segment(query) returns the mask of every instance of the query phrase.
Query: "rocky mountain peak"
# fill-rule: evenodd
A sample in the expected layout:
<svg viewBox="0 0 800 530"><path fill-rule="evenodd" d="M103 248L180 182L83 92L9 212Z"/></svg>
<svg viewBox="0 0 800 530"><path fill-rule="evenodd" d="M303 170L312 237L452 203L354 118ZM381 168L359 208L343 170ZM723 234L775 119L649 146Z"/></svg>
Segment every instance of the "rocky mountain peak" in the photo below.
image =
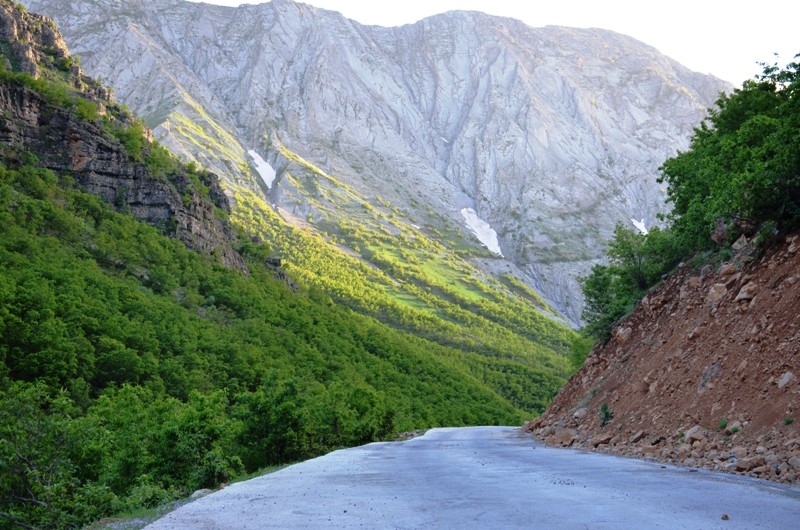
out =
<svg viewBox="0 0 800 530"><path fill-rule="evenodd" d="M112 83L119 98L151 124L158 138L176 152L219 173L228 186L264 191L249 152L254 151L268 164L280 164L283 148L329 174L376 205L385 200L428 234L460 231L474 246L476 258L484 248L461 212L471 212L493 229L501 252L492 260L475 259L490 276L507 270L538 291L575 324L579 323L582 301L577 278L602 258L615 225L635 219L651 227L668 207L657 181L659 164L688 145L688 139L720 92L732 88L718 79L692 72L645 44L611 31L556 27L532 28L516 20L457 10L399 27L363 26L339 14L286 0L229 8L175 0L130 4L95 0L75 4L49 0L25 0L28 7L53 16L88 70ZM287 165L278 171L268 194L270 203L324 231L351 215L340 204L323 204L295 181L300 168Z"/></svg>

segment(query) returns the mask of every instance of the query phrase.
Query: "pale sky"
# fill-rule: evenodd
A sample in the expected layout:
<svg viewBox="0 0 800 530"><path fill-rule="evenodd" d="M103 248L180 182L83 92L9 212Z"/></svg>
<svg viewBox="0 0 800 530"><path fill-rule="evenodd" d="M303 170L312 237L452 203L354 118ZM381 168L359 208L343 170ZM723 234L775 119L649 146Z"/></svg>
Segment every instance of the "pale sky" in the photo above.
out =
<svg viewBox="0 0 800 530"><path fill-rule="evenodd" d="M714 75L737 85L762 71L757 62L775 63L774 53L779 53L778 64L783 68L800 50L800 3L796 0L763 0L743 2L731 0L557 0L394 0L389 2L374 0L308 0L301 2L337 12L363 24L386 26L395 26L415 22L425 17L453 10L473 10L495 15L517 18L532 27L551 25L604 28L631 36L655 48L693 70ZM207 4L230 5L267 3L262 1L204 0Z"/></svg>

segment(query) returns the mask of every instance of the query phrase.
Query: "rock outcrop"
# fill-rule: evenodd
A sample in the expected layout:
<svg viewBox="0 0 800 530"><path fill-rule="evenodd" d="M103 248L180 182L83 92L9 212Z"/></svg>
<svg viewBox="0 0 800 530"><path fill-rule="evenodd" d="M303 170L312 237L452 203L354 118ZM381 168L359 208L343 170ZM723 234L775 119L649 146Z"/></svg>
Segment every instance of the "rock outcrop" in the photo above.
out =
<svg viewBox="0 0 800 530"><path fill-rule="evenodd" d="M248 149L256 150L278 172L268 201L325 231L350 215L344 205L317 203L314 187L292 183L303 168L287 166L277 145L284 146L383 208L400 210L427 234L460 230L479 252L481 245L466 226L461 211L470 208L496 231L502 255L477 264L490 274L512 267L527 284L537 290L574 323L579 322L582 300L577 278L603 257L615 225L637 219L652 227L666 207L664 192L656 181L662 161L688 146L689 137L719 93L732 87L716 78L692 72L639 41L609 31L555 27L531 28L516 20L469 12L450 12L401 27L363 26L336 13L287 0L231 8L172 0L140 2L25 0L28 7L54 17L86 68L112 84L118 97L152 124L157 137L176 152L218 172L229 185L258 188L259 177L249 169Z"/></svg>
<svg viewBox="0 0 800 530"><path fill-rule="evenodd" d="M221 221L216 209L229 212L229 203L215 175L201 172L202 185L209 190L207 197L201 196L183 169L163 177L155 175L142 162L135 160L119 140L104 127L102 118L86 119L64 99L45 94L18 80L10 79L0 84L0 142L4 147L4 158L10 163L27 152L34 153L40 166L50 169L59 175L70 175L83 190L98 196L121 211L128 211L138 219L157 226L186 243L190 248L208 254L217 254L225 266L246 270L243 259L231 247L229 230ZM6 49L7 67L35 78L61 76L76 91L71 97L85 100L98 106L99 112L106 116L105 123L130 126L132 118L124 112L116 112L108 90L82 73L77 65L68 61L70 56L53 22L43 17L28 14L11 2L3 1L0 5L0 38Z"/></svg>
<svg viewBox="0 0 800 530"><path fill-rule="evenodd" d="M3 2L0 6L0 37L9 51L8 58L10 62L4 66L10 70L14 68L36 78L40 76L42 67L56 68L57 63L63 63L71 58L66 45L53 20L38 14L26 13L22 7L11 2Z"/></svg>
<svg viewBox="0 0 800 530"><path fill-rule="evenodd" d="M707 265L697 270L686 265L643 300L630 318L618 327L609 342L594 349L579 372L574 375L542 416L529 423L526 428L544 441L554 445L594 450L793 483L800 481L800 325L800 236L794 235L769 249L761 259L753 259L754 247L743 245L731 261L718 266ZM613 416L604 426L600 411L604 403Z"/></svg>

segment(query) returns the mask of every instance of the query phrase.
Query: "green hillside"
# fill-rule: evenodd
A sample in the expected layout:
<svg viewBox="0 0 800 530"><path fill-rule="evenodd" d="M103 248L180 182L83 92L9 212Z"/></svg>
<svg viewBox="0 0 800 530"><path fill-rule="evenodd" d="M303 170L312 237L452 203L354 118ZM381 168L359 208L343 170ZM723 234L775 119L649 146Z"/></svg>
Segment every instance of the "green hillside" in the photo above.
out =
<svg viewBox="0 0 800 530"><path fill-rule="evenodd" d="M267 249L244 238L239 246L248 260L250 275L226 269L169 238L71 187L68 179L30 165L0 168L0 356L4 360L0 380L1 467L0 494L6 503L21 491L32 491L31 504L13 503L2 511L34 513L39 524L51 517L79 517L73 510L85 502L86 487L106 500L91 500L93 518L130 506L159 502L225 481L243 471L317 455L334 448L385 438L399 431L443 425L519 423L532 412L539 412L564 381L555 372L513 359L487 356L442 345L392 328L335 303L320 290L292 290L261 263ZM43 466L56 466L47 481L35 470ZM44 501L50 508L43 514L32 501ZM515 399L531 405L524 410L511 404Z"/></svg>
<svg viewBox="0 0 800 530"><path fill-rule="evenodd" d="M565 357L574 333L546 316L550 311L538 296L512 277L482 278L460 253L458 241L435 240L418 232L398 214L388 216L312 167L297 179L317 175L327 192L346 196L363 213L336 225L337 237L324 236L284 221L255 192L237 188L233 212L215 211L233 232L232 246L245 260L246 270L226 269L215 254L196 253L168 234L175 230L170 221L153 226L135 220L122 196L109 203L80 189L73 174L43 168L59 146L43 144L50 152L31 151L25 140L3 144L0 173L0 526L74 528L110 514L164 503L270 465L311 457L334 449L392 437L399 432L438 426L517 424L544 409L569 372ZM186 167L148 139L140 123L118 108L76 90L75 65L46 45L39 48L48 61L38 78L19 71L14 42L2 41L0 47L0 91L12 95L5 103L43 104L42 113L50 120L66 116L72 125L102 137L102 145L125 152L129 164L176 189L187 205L209 196L208 175L194 165ZM9 109L0 115L3 131L23 131ZM342 249L343 242L363 249L360 256ZM268 264L275 255L283 259L283 270ZM47 23L27 21L34 29Z"/></svg>

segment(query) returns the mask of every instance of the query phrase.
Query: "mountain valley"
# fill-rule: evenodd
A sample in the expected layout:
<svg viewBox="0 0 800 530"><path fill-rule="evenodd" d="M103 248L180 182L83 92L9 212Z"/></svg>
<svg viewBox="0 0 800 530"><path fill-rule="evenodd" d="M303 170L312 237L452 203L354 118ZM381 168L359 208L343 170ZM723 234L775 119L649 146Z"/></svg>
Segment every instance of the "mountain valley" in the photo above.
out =
<svg viewBox="0 0 800 530"><path fill-rule="evenodd" d="M566 356L577 334L555 318L556 314L535 292L510 275L489 279L463 260L457 248L423 236L398 214L383 215L349 189L293 154L293 162L331 183L359 216L382 229L366 235L356 217L341 226L377 261L396 271L393 277L349 252L342 242L284 222L259 193L243 188L232 190L200 165L177 160L102 84L84 74L78 60L70 54L53 21L6 0L0 1L0 300L0 519L4 525L52 528L80 527L107 515L161 505L261 469L432 426L521 423L526 416L543 411L571 370Z"/></svg>
<svg viewBox="0 0 800 530"><path fill-rule="evenodd" d="M690 71L646 45L614 32L556 27L532 28L512 20L459 10L395 28L364 26L335 13L287 0L230 8L176 0L0 1L0 527L77 528L116 515L154 508L281 466L347 447L391 440L441 426L520 425L548 444L641 458L795 484L800 477L798 301L800 297L800 153L795 116L800 116L800 64L765 70L764 77L736 89L717 79Z"/></svg>

